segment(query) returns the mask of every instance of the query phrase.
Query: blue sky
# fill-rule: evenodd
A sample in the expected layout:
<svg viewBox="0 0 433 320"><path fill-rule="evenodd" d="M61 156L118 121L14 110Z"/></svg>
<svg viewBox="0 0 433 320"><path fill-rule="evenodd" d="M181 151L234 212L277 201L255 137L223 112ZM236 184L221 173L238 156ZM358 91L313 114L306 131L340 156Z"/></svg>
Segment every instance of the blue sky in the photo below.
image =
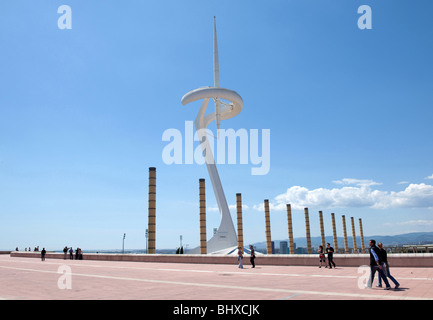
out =
<svg viewBox="0 0 433 320"><path fill-rule="evenodd" d="M388 0L376 1L335 0L211 1L81 1L6 1L0 2L0 250L39 246L54 250L69 246L93 249L121 248L123 234L126 233L125 248L145 248L144 231L147 227L147 201L148 167L157 167L157 249L179 246L179 235L190 248L199 245L198 178L207 180L208 239L220 222L206 167L198 164L166 165L162 160L162 150L168 144L161 139L164 131L173 127L183 132L186 121L194 121L199 105L181 106L180 98L192 89L213 84L212 56L213 16L217 18L221 86L237 91L244 99L244 108L238 116L222 122L222 128L271 129L270 173L262 176L251 176L251 164L219 165L218 169L229 205L235 204L235 193L242 193L245 206L243 221L245 243L265 241L263 199L270 199L272 239L287 239L285 203L293 204L294 237L305 236L303 207L309 207L312 236L320 236L318 211L323 210L326 235L332 235L330 213L336 213L338 233L342 236L341 215L363 219L364 235L388 235L417 231L433 231L433 108L433 26L431 1ZM373 30L358 29L358 7L364 3L372 8ZM65 3L72 8L72 30L59 30L57 8Z"/></svg>

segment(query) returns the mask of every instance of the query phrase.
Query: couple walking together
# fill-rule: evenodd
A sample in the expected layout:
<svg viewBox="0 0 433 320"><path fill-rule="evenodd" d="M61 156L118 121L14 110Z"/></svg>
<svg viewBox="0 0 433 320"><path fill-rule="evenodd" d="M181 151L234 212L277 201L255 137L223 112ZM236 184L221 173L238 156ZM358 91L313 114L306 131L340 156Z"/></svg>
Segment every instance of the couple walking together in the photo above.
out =
<svg viewBox="0 0 433 320"><path fill-rule="evenodd" d="M238 250L238 256L237 258L239 262L238 268L244 269L243 268L243 251L241 247L239 247ZM255 268L255 263L254 261L255 257L255 253L254 249L252 245L250 245L250 262L252 266L252 268Z"/></svg>
<svg viewBox="0 0 433 320"><path fill-rule="evenodd" d="M385 290L390 290L391 288L387 278L391 279L391 280L395 285L395 289L398 289L400 285L396 279L390 274L389 265L387 259L387 255L386 251L383 247L382 243L378 243L378 246L376 246L376 240L369 240L370 250L370 271L371 269L370 277L367 284L367 288L372 288L372 284L374 279L375 273L378 272L379 276L379 280L378 287L382 287L382 281L386 284Z"/></svg>
<svg viewBox="0 0 433 320"><path fill-rule="evenodd" d="M332 265L333 266L335 270L336 266L333 260L333 258L334 248L330 246L330 243L327 243L326 253L328 256L328 260L329 268L332 269ZM321 268L322 264L322 262L325 263L325 268L327 268L326 263L325 255L325 251L323 250L323 246L319 246L319 251L318 249L319 257L319 268Z"/></svg>

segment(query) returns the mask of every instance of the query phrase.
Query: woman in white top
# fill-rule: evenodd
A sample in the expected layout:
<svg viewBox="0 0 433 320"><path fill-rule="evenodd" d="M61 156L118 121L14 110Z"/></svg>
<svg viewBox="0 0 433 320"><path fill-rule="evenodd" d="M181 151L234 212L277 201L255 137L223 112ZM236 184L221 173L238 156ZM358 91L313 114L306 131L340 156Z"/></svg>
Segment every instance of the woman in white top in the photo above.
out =
<svg viewBox="0 0 433 320"><path fill-rule="evenodd" d="M243 268L243 264L242 259L243 261L243 254L242 249L243 248L239 247L238 252L238 259L239 263L238 268L244 269Z"/></svg>

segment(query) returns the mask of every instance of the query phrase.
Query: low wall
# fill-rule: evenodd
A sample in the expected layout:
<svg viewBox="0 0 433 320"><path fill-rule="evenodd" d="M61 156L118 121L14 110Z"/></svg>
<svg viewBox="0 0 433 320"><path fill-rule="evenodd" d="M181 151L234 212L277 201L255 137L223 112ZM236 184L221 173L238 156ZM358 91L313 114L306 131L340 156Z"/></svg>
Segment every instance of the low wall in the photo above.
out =
<svg viewBox="0 0 433 320"><path fill-rule="evenodd" d="M9 254L12 252L10 251L0 251L0 254Z"/></svg>
<svg viewBox="0 0 433 320"><path fill-rule="evenodd" d="M83 253L83 260L120 261L147 262L170 263L212 264L237 264L236 256L207 255L169 254L109 254ZM273 255L258 255L255 261L257 265L274 265L297 266L318 266L319 262L319 258L317 254L297 254L293 255L285 254L275 254ZM391 267L433 267L433 253L413 253L411 254L388 254L388 260ZM344 266L357 267L363 265L369 265L369 254L334 254L334 261L338 267ZM10 257L25 257L40 258L40 252L32 252L14 251L10 253ZM46 252L46 259L63 259L65 254L61 253ZM249 258L246 254L244 261L244 265L250 265ZM69 253L66 258L69 259Z"/></svg>

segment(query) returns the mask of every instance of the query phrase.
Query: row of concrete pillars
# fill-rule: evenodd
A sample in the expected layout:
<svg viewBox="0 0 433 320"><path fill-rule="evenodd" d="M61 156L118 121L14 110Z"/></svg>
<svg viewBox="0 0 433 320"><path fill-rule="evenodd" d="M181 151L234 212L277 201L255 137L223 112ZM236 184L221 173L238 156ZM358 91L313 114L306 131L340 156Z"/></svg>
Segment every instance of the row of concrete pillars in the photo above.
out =
<svg viewBox="0 0 433 320"><path fill-rule="evenodd" d="M266 242L267 254L272 254L271 234L270 219L269 200L265 198L264 203L265 214L266 234ZM295 251L294 246L293 234L292 219L291 204L286 205L287 212L289 247L289 251L292 255ZM307 251L310 255L312 251L310 229L309 212L308 208L304 208L305 221L306 231ZM321 238L321 244L325 250L326 248L325 235L323 217L323 212L319 210L319 218ZM333 247L336 253L338 251L337 230L335 220L335 214L331 213L333 233ZM342 220L344 240L344 253L350 253L348 242L346 227L345 215L342 215ZM358 252L356 237L354 218L351 216L351 220L353 243L353 252ZM364 238L363 234L362 219L359 217L359 224L361 244L361 252L364 253L365 251Z"/></svg>
<svg viewBox="0 0 433 320"><path fill-rule="evenodd" d="M293 233L292 226L291 204L286 204L287 209L288 231L289 237L290 253L294 253ZM305 221L306 229L307 251L310 255L312 253L311 238L310 233L309 212L308 208L304 208ZM333 232L333 245L335 252L338 252L337 230L335 220L335 214L331 213L332 226ZM326 247L325 234L324 230L323 213L322 211L319 211L319 218L321 238L321 244L325 250ZM342 221L344 241L344 252L349 253L348 239L347 235L345 215L342 215ZM358 252L357 242L356 241L355 223L353 217L351 217L351 221L353 242L353 252ZM365 251L364 238L363 233L362 220L363 219L359 218L359 224L361 244L361 252L364 253ZM269 200L265 200L265 211L270 209L269 206L266 206ZM269 213L265 213L266 216L269 216ZM270 234L269 237L266 238L270 238ZM270 252L268 249L268 253Z"/></svg>
<svg viewBox="0 0 433 320"><path fill-rule="evenodd" d="M200 208L200 249L201 254L206 254L206 222L205 187L205 179L200 179L199 182ZM243 237L242 204L242 197L241 193L236 193L237 224L238 247L244 248ZM271 229L270 219L269 200L265 198L264 202L265 216L266 242L267 254L272 254ZM290 253L294 254L295 251L294 246L292 220L291 205L287 203L287 215L288 227L289 245ZM304 208L306 231L307 247L307 251L310 255L312 251L310 231L309 212L308 208ZM331 213L333 233L333 237L334 241L333 246L336 253L338 251L337 233L335 219L335 214ZM321 241L323 248L326 248L325 234L324 229L323 215L322 211L319 211L319 217L321 236ZM342 219L344 239L345 253L350 253L349 249L347 236L345 215L342 215ZM353 244L353 252L358 252L355 229L354 218L351 217ZM359 221L359 225L361 236L361 252L365 252L363 236L362 220L360 217Z"/></svg>
<svg viewBox="0 0 433 320"><path fill-rule="evenodd" d="M156 167L149 167L149 185L148 208L148 253L152 254L156 252ZM206 209L205 186L205 179L199 179L200 223L200 254L207 254L206 239ZM242 197L241 193L236 193L237 222L238 247L244 248L243 237L242 206ZM265 198L264 202L266 233L266 246L268 255L272 253L270 215L269 204L269 200ZM294 247L292 221L291 205L287 204L287 214L288 228L289 244L290 254L294 253ZM307 248L307 252L311 254L312 252L310 230L309 213L308 208L304 208L306 230ZM334 243L333 244L335 252L338 252L337 231L336 232L335 214L331 213ZM319 217L321 236L322 247L326 248L323 218L323 213L319 210ZM345 215L342 215L342 219L345 253L349 253L349 249L347 237ZM356 240L354 218L351 216L351 221L353 241L353 253L358 251ZM361 252L365 252L362 222L360 217L359 222L361 245Z"/></svg>

